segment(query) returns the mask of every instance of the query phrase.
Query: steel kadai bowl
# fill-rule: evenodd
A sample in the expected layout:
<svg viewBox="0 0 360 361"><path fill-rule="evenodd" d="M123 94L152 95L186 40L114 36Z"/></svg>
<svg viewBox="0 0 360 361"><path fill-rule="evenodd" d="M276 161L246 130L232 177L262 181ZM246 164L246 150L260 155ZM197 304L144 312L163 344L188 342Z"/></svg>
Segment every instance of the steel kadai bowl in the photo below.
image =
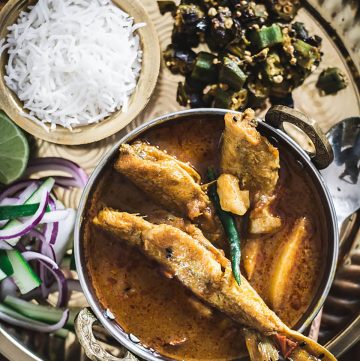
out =
<svg viewBox="0 0 360 361"><path fill-rule="evenodd" d="M306 312L294 328L301 332L308 327L322 306L327 295L334 276L338 253L338 233L336 217L331 197L318 170L327 166L332 160L332 152L326 138L317 127L314 121L303 114L292 109L280 106L275 106L268 111L264 121L259 120L258 129L262 135L266 136L273 144L281 146L303 170L307 174L313 188L317 193L321 201L328 236L324 251L324 271L311 304ZM124 348L125 355L123 360L137 360L130 352L148 361L163 360L172 360L159 354L154 350L146 347L133 335L126 333L121 327L101 305L94 291L86 265L84 245L84 229L86 221L86 216L94 190L102 177L104 170L113 166L114 159L117 157L120 144L130 142L151 128L160 126L168 122L178 121L185 122L200 118L207 119L217 119L221 122L227 111L220 109L198 109L181 111L165 115L143 124L128 134L124 133L120 140L104 157L93 172L81 198L75 229L75 259L81 285L91 309L84 309L79 313L76 323L76 329L79 340L84 347L87 354L91 359L106 360L115 360L119 359L108 354L95 339L91 330L92 325L97 319L105 328ZM292 123L304 131L312 141L315 147L315 154L311 157L292 139L283 131L283 123Z"/></svg>

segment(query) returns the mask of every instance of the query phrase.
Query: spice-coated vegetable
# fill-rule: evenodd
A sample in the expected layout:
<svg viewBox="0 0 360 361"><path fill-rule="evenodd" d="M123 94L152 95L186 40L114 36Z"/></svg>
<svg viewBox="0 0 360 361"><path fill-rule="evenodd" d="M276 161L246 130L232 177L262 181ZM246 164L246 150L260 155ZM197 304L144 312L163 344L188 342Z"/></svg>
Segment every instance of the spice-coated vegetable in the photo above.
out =
<svg viewBox="0 0 360 361"><path fill-rule="evenodd" d="M175 13L177 8L176 3L173 1L158 1L158 6L161 14L163 15L168 12Z"/></svg>
<svg viewBox="0 0 360 361"><path fill-rule="evenodd" d="M194 67L191 74L191 78L199 81L205 83L211 83L217 80L217 66L215 61L216 57L212 54L207 52L200 52L197 56Z"/></svg>
<svg viewBox="0 0 360 361"><path fill-rule="evenodd" d="M259 50L279 44L283 42L283 37L281 29L278 24L273 24L268 27L264 26L260 29L254 30L249 34L250 40L254 49Z"/></svg>
<svg viewBox="0 0 360 361"><path fill-rule="evenodd" d="M335 67L331 67L324 70L323 70L319 76L316 86L326 94L334 94L338 92L340 90L346 88L347 84L345 76L342 73L339 69Z"/></svg>
<svg viewBox="0 0 360 361"><path fill-rule="evenodd" d="M219 107L237 110L245 107L260 108L264 107L269 97L278 103L288 102L294 89L302 84L306 78L319 65L321 58L321 38L315 35L310 35L303 23L298 22L290 23L298 11L300 4L299 0L264 0L259 3L249 0L240 1L232 0L181 0L175 11L170 4L159 4L161 11L170 10L174 18L174 24L172 36L172 43L164 52L165 63L172 73L185 75L186 80L178 86L177 100L181 105L193 107ZM195 48L199 45L206 44L211 51L208 52L202 50L196 55Z"/></svg>
<svg viewBox="0 0 360 361"><path fill-rule="evenodd" d="M221 68L219 74L219 81L227 84L235 90L240 90L244 84L247 78L247 77L237 64L234 61L227 57L224 57L222 63Z"/></svg>

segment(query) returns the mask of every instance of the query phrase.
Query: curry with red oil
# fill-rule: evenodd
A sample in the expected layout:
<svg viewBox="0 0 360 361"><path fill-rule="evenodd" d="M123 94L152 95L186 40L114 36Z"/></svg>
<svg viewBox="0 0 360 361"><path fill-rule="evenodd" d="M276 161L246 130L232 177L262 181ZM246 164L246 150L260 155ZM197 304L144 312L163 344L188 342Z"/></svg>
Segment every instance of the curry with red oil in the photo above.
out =
<svg viewBox="0 0 360 361"><path fill-rule="evenodd" d="M90 199L85 230L84 244L88 270L95 293L104 309L110 309L119 325L126 331L137 336L142 343L169 357L179 360L236 360L244 354L245 347L240 325L198 300L178 280L168 278L155 262L147 258L138 250L91 224L91 220L104 206L150 217L161 208L123 176L110 167L103 173ZM287 325L294 326L310 305L323 269L320 257L327 233L323 229L323 221L320 202L306 175L296 162L280 147L280 176L276 190L276 212L283 220L281 229L274 234L253 238L242 231L242 272L265 301ZM219 163L219 143L224 126L223 122L215 119L200 119L191 121L179 121L155 127L142 134L140 139L147 141L183 161L188 162L200 173L205 184L207 167ZM287 268L288 274L280 298L273 299L272 277L276 277L276 265L280 264L279 255L289 238L297 219L306 217L306 235L302 237L301 244L296 253L297 263ZM244 230L245 216L238 228Z"/></svg>

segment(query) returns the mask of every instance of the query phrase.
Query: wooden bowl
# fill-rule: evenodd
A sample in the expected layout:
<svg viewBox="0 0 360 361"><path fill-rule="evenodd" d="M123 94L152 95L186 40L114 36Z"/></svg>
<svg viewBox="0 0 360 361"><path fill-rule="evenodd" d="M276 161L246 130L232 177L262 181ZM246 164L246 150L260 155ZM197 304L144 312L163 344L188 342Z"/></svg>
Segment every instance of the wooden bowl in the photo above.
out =
<svg viewBox="0 0 360 361"><path fill-rule="evenodd" d="M59 125L55 129L48 132L41 126L30 120L20 115L21 112L28 112L24 108L22 103L18 98L16 94L7 87L4 80L5 70L5 65L8 59L8 55L5 50L0 58L0 109L3 109L14 122L23 129L34 136L53 143L69 145L76 145L89 143L97 141L112 135L119 131L132 121L142 110L149 101L156 84L160 67L160 48L156 30L149 17L139 0L113 0L113 3L134 18L135 23L145 22L146 26L136 30L140 37L143 54L142 67L136 88L130 99L128 110L123 113L121 109L111 114L103 120L98 123L77 127L71 131ZM37 2L33 0L9 0L0 13L0 39L5 38L8 32L7 28L17 21L18 16L20 12L26 9L30 5L32 5Z"/></svg>

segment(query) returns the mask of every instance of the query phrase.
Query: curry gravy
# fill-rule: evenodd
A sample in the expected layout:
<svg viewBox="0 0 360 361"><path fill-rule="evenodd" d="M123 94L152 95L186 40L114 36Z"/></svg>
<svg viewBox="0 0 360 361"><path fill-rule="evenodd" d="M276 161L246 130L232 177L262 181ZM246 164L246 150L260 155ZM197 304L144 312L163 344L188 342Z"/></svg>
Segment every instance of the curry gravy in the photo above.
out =
<svg viewBox="0 0 360 361"><path fill-rule="evenodd" d="M88 271L95 292L104 309L109 308L124 330L137 336L143 344L153 348L159 353L178 360L236 360L244 354L245 347L241 332L241 327L224 315L197 300L191 293L175 279L169 279L155 262L148 259L138 250L91 224L91 220L99 210L105 206L120 210L143 215L151 215L160 208L131 183L110 167L104 171L95 191L89 199L84 245ZM298 266L291 270L289 292L285 295L284 302L276 311L286 324L293 326L308 308L322 273L320 253L326 234L322 230L321 206L315 191L311 189L310 182L303 170L280 148L281 168L277 191L276 213L280 215L283 221L283 228L276 235L262 237L261 251L256 260L256 266L250 282L264 299L268 299L269 270L279 247L285 242L292 225L298 217L306 216L309 221L311 230L303 243L302 250L298 256L299 260ZM205 184L207 166L218 165L219 144L224 123L218 120L200 119L198 120L173 122L151 129L142 135L141 139L147 141L183 161L191 163L201 175ZM242 247L246 247L246 243L251 241L242 230ZM239 226L245 229L246 220Z"/></svg>

